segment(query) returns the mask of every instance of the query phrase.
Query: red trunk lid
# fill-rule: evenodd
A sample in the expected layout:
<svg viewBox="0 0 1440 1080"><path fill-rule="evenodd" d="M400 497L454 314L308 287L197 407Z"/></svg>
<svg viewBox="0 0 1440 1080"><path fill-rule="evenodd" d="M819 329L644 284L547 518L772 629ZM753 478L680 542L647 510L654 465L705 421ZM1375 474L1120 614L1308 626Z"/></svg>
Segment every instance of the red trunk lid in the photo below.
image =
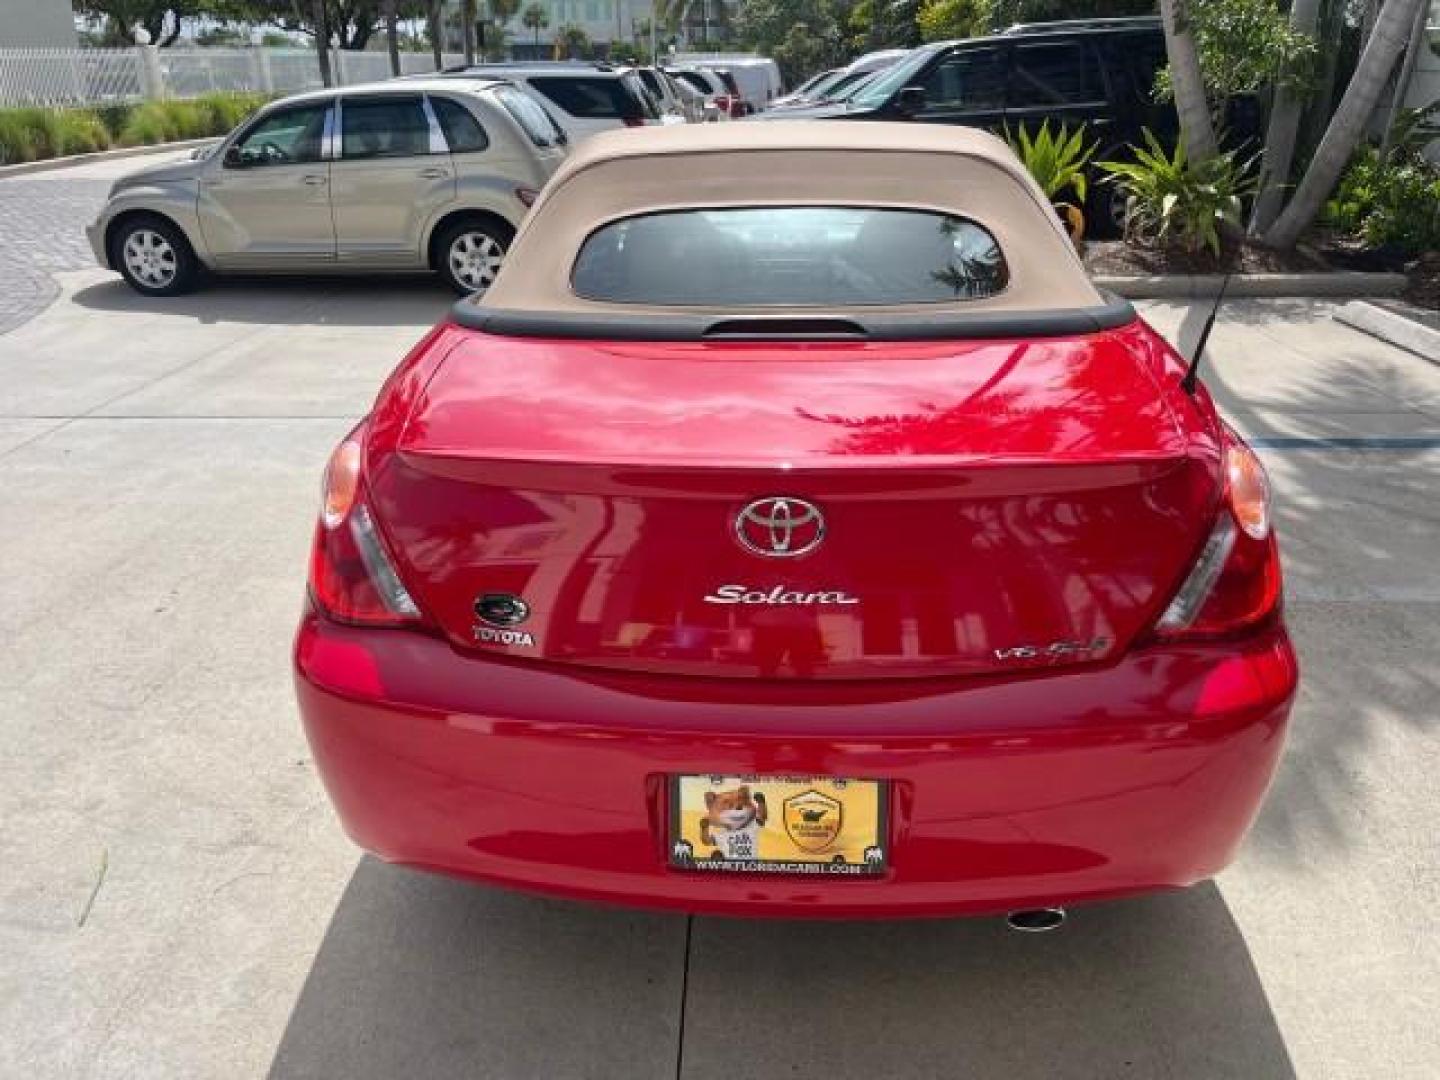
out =
<svg viewBox="0 0 1440 1080"><path fill-rule="evenodd" d="M606 343L508 339L455 330L435 343L450 350L422 390L382 411L410 418L370 451L371 503L408 588L458 646L586 665L715 676L837 679L997 673L1041 664L1098 661L1121 650L1152 621L1186 571L1210 524L1218 489L1217 447L1197 409L1173 408L1158 382L1165 346L1139 323L1120 330L1064 339L930 343ZM503 636L476 616L475 600L486 593L521 597L530 614ZM788 504L763 503L737 529L737 517L751 502L775 497Z"/></svg>

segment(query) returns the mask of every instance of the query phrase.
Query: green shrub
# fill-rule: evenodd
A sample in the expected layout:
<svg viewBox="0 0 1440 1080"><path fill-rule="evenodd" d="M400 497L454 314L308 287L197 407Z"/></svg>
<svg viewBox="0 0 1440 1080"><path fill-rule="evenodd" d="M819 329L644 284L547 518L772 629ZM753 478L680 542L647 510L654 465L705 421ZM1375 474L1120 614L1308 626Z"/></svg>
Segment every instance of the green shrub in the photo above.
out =
<svg viewBox="0 0 1440 1080"><path fill-rule="evenodd" d="M20 108L0 109L0 165L102 150L114 145L137 146L226 134L269 99L259 94L212 93L192 100L167 100L76 109Z"/></svg>
<svg viewBox="0 0 1440 1080"><path fill-rule="evenodd" d="M1222 153L1201 163L1190 162L1181 143L1168 155L1152 132L1144 129L1145 147L1133 147L1134 162L1107 161L1098 163L1108 182L1117 184L1128 197L1125 228L1126 240L1176 247L1194 254L1207 247L1217 257L1220 251L1221 226L1228 223L1238 227L1244 199L1254 194L1257 184L1254 158L1238 163L1233 152Z"/></svg>
<svg viewBox="0 0 1440 1080"><path fill-rule="evenodd" d="M151 145L164 142L174 137L169 133L171 129L166 115L165 102L146 102L134 108L130 113L120 133L118 141L125 146Z"/></svg>
<svg viewBox="0 0 1440 1080"><path fill-rule="evenodd" d="M105 126L112 142L118 139L134 109L133 105L127 104L111 104L98 106L93 110Z"/></svg>
<svg viewBox="0 0 1440 1080"><path fill-rule="evenodd" d="M57 110L35 107L11 109L12 114L27 133L30 144L33 148L34 159L49 158L63 153L63 133L59 116Z"/></svg>
<svg viewBox="0 0 1440 1080"><path fill-rule="evenodd" d="M84 109L58 110L57 117L60 129L63 154L87 153L107 149L112 141L110 134L100 117L91 110Z"/></svg>
<svg viewBox="0 0 1440 1080"><path fill-rule="evenodd" d="M0 110L0 164L12 164L34 160L37 155L32 132L15 114L15 110Z"/></svg>
<svg viewBox="0 0 1440 1080"><path fill-rule="evenodd" d="M1403 154L1384 162L1373 148L1366 147L1360 151L1345 172L1334 195L1325 205L1322 220L1338 229L1358 235L1369 247L1389 247L1410 255L1440 249L1440 170L1415 153Z"/></svg>
<svg viewBox="0 0 1440 1080"><path fill-rule="evenodd" d="M1323 207L1321 220L1335 228L1358 236L1370 247L1389 247L1409 256L1440 249L1440 169L1421 155L1424 147L1437 132L1433 124L1436 106L1406 111L1392 130L1390 154L1384 159L1373 145L1360 148L1352 159L1333 194Z"/></svg>
<svg viewBox="0 0 1440 1080"><path fill-rule="evenodd" d="M242 122L268 100L264 95L233 93L210 93L195 99L195 104L205 113L207 134L219 135L227 133Z"/></svg>

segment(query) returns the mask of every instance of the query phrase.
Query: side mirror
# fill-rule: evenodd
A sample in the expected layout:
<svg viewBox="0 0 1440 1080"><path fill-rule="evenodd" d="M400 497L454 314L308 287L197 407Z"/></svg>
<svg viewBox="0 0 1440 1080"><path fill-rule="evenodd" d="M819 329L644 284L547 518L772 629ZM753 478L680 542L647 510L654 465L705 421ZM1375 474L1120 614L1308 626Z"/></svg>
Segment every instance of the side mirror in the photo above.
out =
<svg viewBox="0 0 1440 1080"><path fill-rule="evenodd" d="M226 148L223 158L223 164L229 168L241 168L245 167L245 163L238 145L232 145Z"/></svg>
<svg viewBox="0 0 1440 1080"><path fill-rule="evenodd" d="M896 111L901 115L907 118L914 116L925 109L927 98L925 87L919 86L907 86L898 93L894 101Z"/></svg>

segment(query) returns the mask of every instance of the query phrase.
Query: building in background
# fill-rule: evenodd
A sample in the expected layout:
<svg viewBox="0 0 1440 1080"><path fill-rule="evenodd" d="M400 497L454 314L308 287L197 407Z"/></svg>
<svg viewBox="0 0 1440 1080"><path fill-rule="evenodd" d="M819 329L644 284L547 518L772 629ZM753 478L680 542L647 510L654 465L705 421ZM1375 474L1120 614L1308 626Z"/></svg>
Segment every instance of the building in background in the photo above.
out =
<svg viewBox="0 0 1440 1080"><path fill-rule="evenodd" d="M74 15L69 0L0 0L0 48L26 48L49 47L74 48L77 44Z"/></svg>

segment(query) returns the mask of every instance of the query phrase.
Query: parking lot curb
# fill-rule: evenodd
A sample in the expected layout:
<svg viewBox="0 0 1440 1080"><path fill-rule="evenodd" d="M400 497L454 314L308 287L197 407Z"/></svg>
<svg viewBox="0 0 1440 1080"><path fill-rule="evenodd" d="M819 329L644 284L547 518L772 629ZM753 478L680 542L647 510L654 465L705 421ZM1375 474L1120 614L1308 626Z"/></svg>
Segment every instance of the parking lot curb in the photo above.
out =
<svg viewBox="0 0 1440 1080"><path fill-rule="evenodd" d="M33 173L62 169L77 165L182 150L209 145L219 141L219 136L134 147L126 147L94 152L0 166L0 179Z"/></svg>
<svg viewBox="0 0 1440 1080"><path fill-rule="evenodd" d="M1360 301L1354 301L1345 305L1333 314L1336 320L1386 342L1407 350L1435 363L1440 363L1440 330L1420 319L1418 311L1413 318L1408 310L1408 305L1382 305Z"/></svg>
<svg viewBox="0 0 1440 1080"><path fill-rule="evenodd" d="M1229 297L1318 297L1349 298L1399 295L1406 285L1406 275L1395 273L1348 272L1319 272L1315 273L1269 273L1232 275L1226 292ZM1097 286L1131 299L1194 299L1214 296L1219 289L1224 276L1220 274L1196 275L1097 275L1092 279Z"/></svg>

